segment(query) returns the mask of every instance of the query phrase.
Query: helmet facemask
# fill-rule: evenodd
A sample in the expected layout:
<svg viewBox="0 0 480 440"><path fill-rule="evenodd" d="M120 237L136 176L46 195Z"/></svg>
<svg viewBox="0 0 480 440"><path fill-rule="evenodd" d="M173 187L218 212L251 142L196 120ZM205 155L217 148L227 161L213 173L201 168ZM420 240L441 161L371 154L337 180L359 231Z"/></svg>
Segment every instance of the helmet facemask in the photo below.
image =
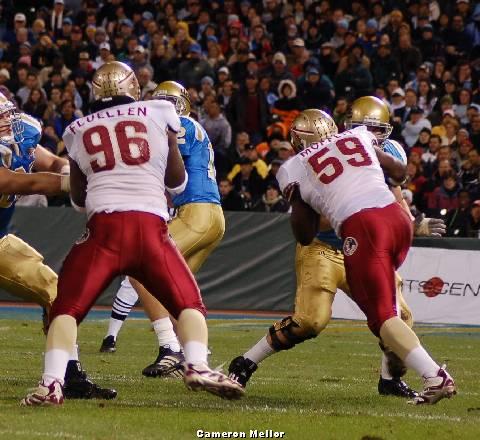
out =
<svg viewBox="0 0 480 440"><path fill-rule="evenodd" d="M23 139L23 125L21 121L20 113L17 113L15 105L9 101L3 102L0 107L0 143L4 145L10 145L15 142L21 142Z"/></svg>

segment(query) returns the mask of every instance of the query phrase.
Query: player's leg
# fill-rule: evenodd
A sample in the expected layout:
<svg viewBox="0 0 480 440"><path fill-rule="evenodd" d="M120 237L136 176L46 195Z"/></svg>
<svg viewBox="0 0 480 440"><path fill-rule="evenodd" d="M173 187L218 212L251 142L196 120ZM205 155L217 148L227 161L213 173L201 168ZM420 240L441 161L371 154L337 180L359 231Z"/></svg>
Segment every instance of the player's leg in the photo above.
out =
<svg viewBox="0 0 480 440"><path fill-rule="evenodd" d="M169 225L169 232L191 271L195 273L199 270L210 254L218 245L222 238L225 230L225 222L223 212L220 205L204 203L192 203L180 207L178 214ZM138 292L145 310L150 319L159 343L159 353L154 362L146 367L142 372L145 376L150 377L173 376L178 378L181 373L182 363L184 359L168 313L164 307L142 286L138 282ZM175 358L177 362L172 364Z"/></svg>
<svg viewBox="0 0 480 440"><path fill-rule="evenodd" d="M395 270L404 260L411 241L411 224L405 213L396 204L382 209L363 211L349 218L342 226L342 233L344 241L345 266L352 296L367 317L369 328L378 337L410 368L417 372L425 381L424 391L414 398L413 403L428 403L432 404L445 397L451 397L455 391L453 380L444 369L439 367L423 348L414 332L397 316L396 305Z"/></svg>
<svg viewBox="0 0 480 440"><path fill-rule="evenodd" d="M311 245L303 247L297 244L296 255L296 268L297 286L295 306L295 313L274 324L269 330L267 334L263 337L243 355L233 359L229 367L229 375L244 386L262 361L274 353L292 348L296 345L317 336L326 326L330 320L333 300L338 285L345 281L345 274L341 252L335 250L316 240Z"/></svg>
<svg viewBox="0 0 480 440"><path fill-rule="evenodd" d="M131 279L132 284L139 296L141 302L152 324L153 329L157 337L159 346L159 352L157 357L154 362L143 369L142 374L147 377L157 377L168 376L181 378L183 376L182 365L184 357L168 311L163 306L160 302L147 291L144 286L134 279Z"/></svg>
<svg viewBox="0 0 480 440"><path fill-rule="evenodd" d="M63 403L63 394L62 390L68 362L75 345L77 334L77 326L84 318L100 294L109 284L119 271L119 260L114 251L120 252L121 235L115 233L115 224L108 221L104 224L98 224L94 216L89 223L84 238L76 243L66 258L59 275L57 296L52 306L50 326L48 330L45 356L44 373L37 389L21 401L23 405L55 405Z"/></svg>
<svg viewBox="0 0 480 440"><path fill-rule="evenodd" d="M383 352L381 362L381 370L378 386L379 395L392 395L402 397L411 398L415 397L418 393L409 387L401 378L406 374L407 369L404 363L390 348L380 341L379 345ZM395 278L397 305L397 310L401 319L412 329L413 324L413 317L410 309L404 299L402 292L403 282L399 274L396 271Z"/></svg>
<svg viewBox="0 0 480 440"><path fill-rule="evenodd" d="M166 307L169 312L177 321L177 332L185 353L185 374L184 381L188 388L195 390L204 390L228 398L239 398L243 393L242 387L236 382L219 372L213 371L208 367L207 354L208 331L204 315L205 310L197 284L185 261L169 237L166 225L158 221L149 223L145 220L144 227L153 235L143 250L143 261L139 263L143 269L137 273L132 275L140 282Z"/></svg>
<svg viewBox="0 0 480 440"><path fill-rule="evenodd" d="M107 333L101 344L100 352L112 353L116 351L116 342L118 334L130 312L138 300L138 295L130 282L128 277L125 277L121 284L121 285L115 296L110 317Z"/></svg>

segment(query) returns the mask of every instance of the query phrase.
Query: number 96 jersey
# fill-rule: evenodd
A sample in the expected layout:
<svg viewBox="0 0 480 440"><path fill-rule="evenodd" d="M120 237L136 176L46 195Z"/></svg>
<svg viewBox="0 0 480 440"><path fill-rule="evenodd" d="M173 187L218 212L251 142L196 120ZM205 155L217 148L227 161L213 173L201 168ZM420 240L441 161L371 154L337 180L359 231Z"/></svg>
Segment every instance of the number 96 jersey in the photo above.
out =
<svg viewBox="0 0 480 440"><path fill-rule="evenodd" d="M178 133L180 129L180 121L172 104L162 99L142 102L134 102L105 109L79 119L70 124L65 131L63 138L70 157L75 161L87 178L88 185L87 189L86 210L89 218L95 213L104 212L139 211L155 214L167 220L169 219L165 194L165 185L164 180L169 150L167 133L168 129Z"/></svg>
<svg viewBox="0 0 480 440"><path fill-rule="evenodd" d="M302 199L318 213L326 216L339 236L342 222L354 214L366 208L384 207L394 202L395 198L385 183L383 172L374 149L376 138L364 127L358 127L332 137L323 142L311 145L288 161L278 170L277 177L282 191L290 183L299 182Z"/></svg>

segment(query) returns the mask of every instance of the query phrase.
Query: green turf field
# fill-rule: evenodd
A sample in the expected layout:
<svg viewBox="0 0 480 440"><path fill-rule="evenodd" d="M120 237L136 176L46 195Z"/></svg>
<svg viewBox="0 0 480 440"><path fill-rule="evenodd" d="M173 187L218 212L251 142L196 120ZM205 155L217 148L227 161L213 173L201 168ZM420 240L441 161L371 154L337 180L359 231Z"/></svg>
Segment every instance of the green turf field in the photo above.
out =
<svg viewBox="0 0 480 440"><path fill-rule="evenodd" d="M189 392L180 380L145 379L140 372L156 356L156 340L146 321L128 321L120 336L117 354L99 354L98 349L106 328L106 321L89 321L82 325L79 336L83 363L93 378L103 385L114 385L120 394L115 401L68 401L62 408L21 408L18 403L27 390L35 385L41 373L44 341L39 322L0 320L1 373L0 396L0 439L196 439L198 430L211 431L244 431L249 439L251 430L283 431L286 439L463 439L480 439L480 328L445 328L417 327L417 332L428 349L438 361L448 361L450 371L456 380L460 394L451 400L444 400L434 407L412 407L400 399L379 397L376 390L380 355L376 342L362 323L334 322L319 338L267 359L249 384L245 398L241 401L229 402L207 394ZM270 322L265 320L209 320L213 366L228 362L235 356L240 354L261 336ZM410 374L406 377L412 386L420 387L420 381Z"/></svg>

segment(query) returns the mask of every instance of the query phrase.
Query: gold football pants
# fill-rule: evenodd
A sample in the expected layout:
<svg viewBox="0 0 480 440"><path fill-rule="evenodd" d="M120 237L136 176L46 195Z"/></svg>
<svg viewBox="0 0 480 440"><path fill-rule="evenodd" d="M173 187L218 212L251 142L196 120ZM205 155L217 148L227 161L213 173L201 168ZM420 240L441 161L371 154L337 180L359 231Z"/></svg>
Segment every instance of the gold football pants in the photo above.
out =
<svg viewBox="0 0 480 440"><path fill-rule="evenodd" d="M327 325L330 320L332 312L332 306L337 288L342 290L350 297L350 291L347 283L342 252L314 238L314 242L307 246L296 245L296 269L297 285L295 307L293 319L301 328L304 335L319 334ZM401 293L402 283L401 277L396 273L397 289L397 299L400 309L401 318L412 328L413 323L412 314Z"/></svg>
<svg viewBox="0 0 480 440"><path fill-rule="evenodd" d="M177 215L169 225L169 232L175 242L177 247L185 259L192 273L196 273L200 268L213 250L215 249L223 237L225 230L225 221L222 209L220 205L208 203L191 203L180 207Z"/></svg>
<svg viewBox="0 0 480 440"><path fill-rule="evenodd" d="M57 293L57 275L51 268L44 264L42 255L22 240L14 235L9 234L0 239L0 287L10 293L14 295L36 303L43 307L49 307L55 298Z"/></svg>

